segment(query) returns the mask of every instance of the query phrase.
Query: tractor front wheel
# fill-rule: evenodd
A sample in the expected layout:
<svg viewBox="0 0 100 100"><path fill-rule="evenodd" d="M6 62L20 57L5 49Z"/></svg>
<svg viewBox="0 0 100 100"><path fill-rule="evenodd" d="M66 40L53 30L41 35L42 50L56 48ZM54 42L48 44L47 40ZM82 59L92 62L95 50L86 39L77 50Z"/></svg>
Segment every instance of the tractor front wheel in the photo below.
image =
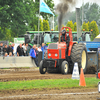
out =
<svg viewBox="0 0 100 100"><path fill-rule="evenodd" d="M43 59L40 63L39 68L39 70L41 74L45 74L47 70L47 68L44 68L43 65Z"/></svg>
<svg viewBox="0 0 100 100"><path fill-rule="evenodd" d="M63 61L61 67L61 73L63 74L67 74L69 69L69 66L67 61Z"/></svg>

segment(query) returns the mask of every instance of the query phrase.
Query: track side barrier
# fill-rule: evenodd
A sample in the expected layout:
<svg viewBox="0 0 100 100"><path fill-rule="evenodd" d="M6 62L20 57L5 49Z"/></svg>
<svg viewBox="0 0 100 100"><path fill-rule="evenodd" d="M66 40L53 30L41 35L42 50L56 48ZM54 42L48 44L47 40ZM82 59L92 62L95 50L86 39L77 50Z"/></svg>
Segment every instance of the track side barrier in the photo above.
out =
<svg viewBox="0 0 100 100"><path fill-rule="evenodd" d="M4 57L6 58L0 57L0 68L8 68L21 67L36 67L35 62L34 64L34 60L33 63L31 59L28 55L28 57Z"/></svg>
<svg viewBox="0 0 100 100"><path fill-rule="evenodd" d="M34 62L30 57L31 56L26 56L18 57L14 56L12 57L0 57L0 68L8 68L21 67L37 67ZM42 59L42 52L39 52L38 55L38 66L39 64Z"/></svg>

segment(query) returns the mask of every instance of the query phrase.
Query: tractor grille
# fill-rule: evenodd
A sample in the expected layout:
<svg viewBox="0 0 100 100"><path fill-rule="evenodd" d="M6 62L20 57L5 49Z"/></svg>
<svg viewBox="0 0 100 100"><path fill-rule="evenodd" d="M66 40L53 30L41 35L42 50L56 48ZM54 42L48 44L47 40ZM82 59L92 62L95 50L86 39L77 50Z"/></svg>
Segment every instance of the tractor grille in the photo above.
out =
<svg viewBox="0 0 100 100"><path fill-rule="evenodd" d="M51 43L50 45L49 43L48 49L58 49L58 45L56 44Z"/></svg>

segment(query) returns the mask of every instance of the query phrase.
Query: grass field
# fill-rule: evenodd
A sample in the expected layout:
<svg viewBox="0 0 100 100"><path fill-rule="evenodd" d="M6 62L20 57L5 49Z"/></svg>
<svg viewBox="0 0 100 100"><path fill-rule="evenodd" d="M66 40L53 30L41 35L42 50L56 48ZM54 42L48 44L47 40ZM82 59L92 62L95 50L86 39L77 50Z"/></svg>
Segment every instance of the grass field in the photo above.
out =
<svg viewBox="0 0 100 100"><path fill-rule="evenodd" d="M19 89L34 89L32 88L37 89L38 89L49 88L47 89L52 88L59 88L57 89L66 88L77 88L75 87L79 88L83 88L80 86L79 85L79 80L65 79L46 79L44 80L34 80L20 81L14 81L4 82L0 82L0 90L4 90ZM85 78L86 83L86 87L84 88L94 88L98 86L98 83L100 80L99 80L95 78Z"/></svg>

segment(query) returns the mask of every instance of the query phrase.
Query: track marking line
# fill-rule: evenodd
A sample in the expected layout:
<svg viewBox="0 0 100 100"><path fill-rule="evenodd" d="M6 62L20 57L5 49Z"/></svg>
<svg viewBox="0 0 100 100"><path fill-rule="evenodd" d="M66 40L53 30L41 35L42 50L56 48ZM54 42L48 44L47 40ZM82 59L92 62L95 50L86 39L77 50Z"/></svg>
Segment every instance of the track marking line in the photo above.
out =
<svg viewBox="0 0 100 100"><path fill-rule="evenodd" d="M0 97L0 99L4 99L13 98L18 98L27 97L40 96L50 96L63 95L80 95L91 94L95 94L99 92L84 92L82 93L67 93L55 94L37 94L25 95L21 95L9 96Z"/></svg>

